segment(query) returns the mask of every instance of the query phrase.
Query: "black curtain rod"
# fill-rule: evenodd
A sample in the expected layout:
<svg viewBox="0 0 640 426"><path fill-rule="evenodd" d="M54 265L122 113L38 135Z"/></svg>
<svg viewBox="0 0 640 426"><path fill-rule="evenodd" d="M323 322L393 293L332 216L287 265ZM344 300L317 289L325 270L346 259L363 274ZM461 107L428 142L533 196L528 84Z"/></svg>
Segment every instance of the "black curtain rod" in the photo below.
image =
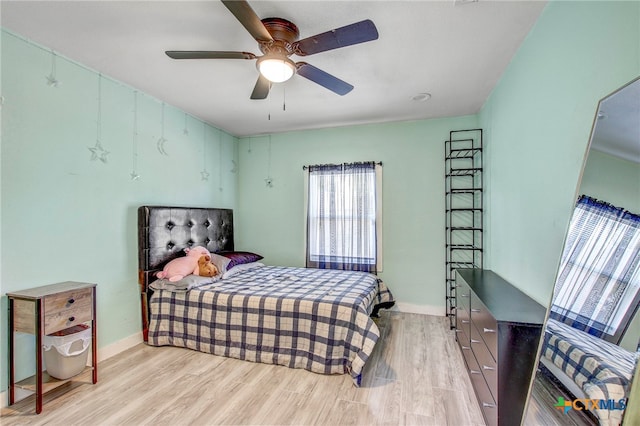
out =
<svg viewBox="0 0 640 426"><path fill-rule="evenodd" d="M349 163L344 163L340 164L325 164L331 166L336 166L344 164L351 164ZM303 170L307 170L310 166L304 165L302 167ZM379 165L382 166L382 162L374 162L375 165Z"/></svg>

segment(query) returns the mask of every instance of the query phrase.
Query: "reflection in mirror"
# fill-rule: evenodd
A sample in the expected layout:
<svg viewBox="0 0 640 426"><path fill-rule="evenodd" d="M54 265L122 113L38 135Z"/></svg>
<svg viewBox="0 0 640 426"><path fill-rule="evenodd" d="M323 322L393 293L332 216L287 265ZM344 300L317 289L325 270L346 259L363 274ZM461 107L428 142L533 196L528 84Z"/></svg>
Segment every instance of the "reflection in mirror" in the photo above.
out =
<svg viewBox="0 0 640 426"><path fill-rule="evenodd" d="M544 334L539 365L533 383L524 424L529 425L607 425L632 424L625 421L625 412L635 411L636 407L627 407L634 374L637 370L640 345L640 314L638 308L640 297L640 78L603 99L599 104L592 132L590 146L579 189L579 195L566 238Z"/></svg>

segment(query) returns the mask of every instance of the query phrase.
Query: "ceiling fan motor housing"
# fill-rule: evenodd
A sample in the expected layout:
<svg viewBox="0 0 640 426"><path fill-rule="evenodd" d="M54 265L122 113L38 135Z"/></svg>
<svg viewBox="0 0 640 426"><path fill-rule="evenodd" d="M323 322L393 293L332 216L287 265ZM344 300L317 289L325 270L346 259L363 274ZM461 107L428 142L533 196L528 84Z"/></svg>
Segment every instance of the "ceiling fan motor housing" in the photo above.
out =
<svg viewBox="0 0 640 426"><path fill-rule="evenodd" d="M285 19L275 17L271 17L260 20L272 36L274 40L269 42L260 42L260 49L264 54L275 53L279 53L288 56L294 53L292 44L299 39L299 30L295 24Z"/></svg>

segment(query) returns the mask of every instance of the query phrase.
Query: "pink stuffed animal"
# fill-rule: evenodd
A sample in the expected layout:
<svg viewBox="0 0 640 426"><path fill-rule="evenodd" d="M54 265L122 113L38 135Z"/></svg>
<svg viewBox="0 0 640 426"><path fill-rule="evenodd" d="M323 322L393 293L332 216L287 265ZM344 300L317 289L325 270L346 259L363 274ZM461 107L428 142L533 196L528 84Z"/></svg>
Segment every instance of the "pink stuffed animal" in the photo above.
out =
<svg viewBox="0 0 640 426"><path fill-rule="evenodd" d="M155 275L159 278L165 278L172 282L178 281L188 275L192 274L199 275L199 267L198 260L202 255L210 256L210 253L205 247L198 246L191 249L187 248L184 250L187 256L174 259L167 263L161 272L160 272Z"/></svg>

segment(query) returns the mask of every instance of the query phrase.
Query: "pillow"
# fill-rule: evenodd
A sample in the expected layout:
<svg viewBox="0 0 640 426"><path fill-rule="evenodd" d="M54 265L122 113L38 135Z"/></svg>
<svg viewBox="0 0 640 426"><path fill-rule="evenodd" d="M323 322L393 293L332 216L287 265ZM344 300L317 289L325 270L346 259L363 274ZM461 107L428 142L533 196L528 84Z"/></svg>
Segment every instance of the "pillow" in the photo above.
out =
<svg viewBox="0 0 640 426"><path fill-rule="evenodd" d="M249 262L251 263L240 264L242 265L237 265L232 269L227 271L222 275L222 279L226 279L231 277L243 271L254 268L258 267L262 267L266 266L262 263L258 262Z"/></svg>
<svg viewBox="0 0 640 426"><path fill-rule="evenodd" d="M243 251L223 251L216 254L223 256L231 260L226 266L226 270L230 269L237 265L256 262L264 258L262 256L255 253Z"/></svg>
<svg viewBox="0 0 640 426"><path fill-rule="evenodd" d="M191 289L202 285L211 283L220 279L220 275L213 277L207 277L195 275L188 275L180 280L172 282L167 279L159 279L149 284L149 287L156 290L183 291L187 291Z"/></svg>
<svg viewBox="0 0 640 426"><path fill-rule="evenodd" d="M220 275L224 274L229 268L228 266L231 260L228 258L215 253L211 253L211 262L215 265L218 270Z"/></svg>

